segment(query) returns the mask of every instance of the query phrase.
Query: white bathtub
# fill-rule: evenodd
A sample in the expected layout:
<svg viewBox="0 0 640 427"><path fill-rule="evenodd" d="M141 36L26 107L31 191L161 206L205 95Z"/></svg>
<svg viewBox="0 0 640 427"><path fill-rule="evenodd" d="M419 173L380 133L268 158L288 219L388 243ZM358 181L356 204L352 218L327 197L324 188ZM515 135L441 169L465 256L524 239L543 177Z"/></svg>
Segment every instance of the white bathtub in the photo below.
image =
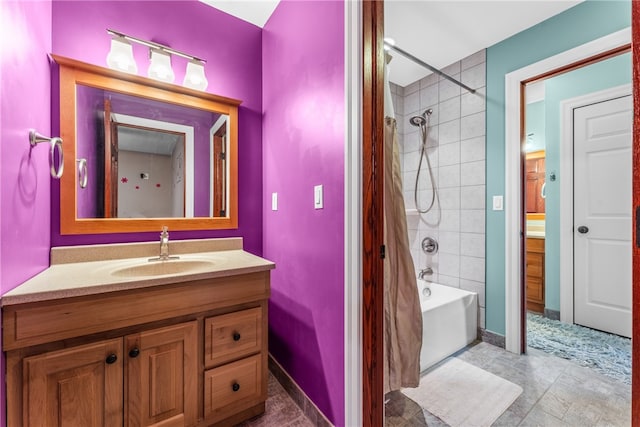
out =
<svg viewBox="0 0 640 427"><path fill-rule="evenodd" d="M423 322L423 339L420 360L420 366L421 372L466 346L477 338L478 301L476 293L433 283L429 283L422 280L418 280ZM431 297L426 297L422 291L428 286L431 290Z"/></svg>

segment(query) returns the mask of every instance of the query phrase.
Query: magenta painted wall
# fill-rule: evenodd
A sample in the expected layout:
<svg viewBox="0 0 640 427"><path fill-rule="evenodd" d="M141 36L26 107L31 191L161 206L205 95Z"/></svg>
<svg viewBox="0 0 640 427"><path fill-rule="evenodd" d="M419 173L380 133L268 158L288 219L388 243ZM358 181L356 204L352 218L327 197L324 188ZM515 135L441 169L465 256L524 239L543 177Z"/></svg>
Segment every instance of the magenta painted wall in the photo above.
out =
<svg viewBox="0 0 640 427"><path fill-rule="evenodd" d="M171 232L171 239L240 236L244 238L245 250L262 255L262 97L262 82L261 29L194 0L183 1L53 1L53 53L101 66L106 66L106 56L110 47L110 39L105 30L109 28L140 38L159 42L208 60L206 72L209 83L208 92L243 100L239 113L239 226L238 230ZM53 246L155 240L159 233L137 233L71 236L64 236L59 234L59 187L55 182L52 188L52 210L51 237ZM148 50L136 44L134 51L139 74L146 75L148 64ZM186 69L186 60L174 56L172 61L177 83L181 83ZM56 120L59 113L55 104L51 115Z"/></svg>
<svg viewBox="0 0 640 427"><path fill-rule="evenodd" d="M277 269L272 272L272 293L269 309L270 332L269 343L271 353L329 419L337 425L344 425L344 128L345 124L344 59L344 1L282 1L265 27L263 35L263 119L264 235L263 240L264 256L276 263ZM324 209L314 210L314 185L324 185ZM278 192L278 211L271 211L271 192Z"/></svg>
<svg viewBox="0 0 640 427"><path fill-rule="evenodd" d="M51 131L49 65L47 54L51 48L51 1L30 2L0 1L0 295L5 293L46 268L49 263L50 233L50 180L47 144L30 149L28 141L28 129L33 128L48 136ZM6 404L4 385L5 362L3 353L0 355L0 425L5 425Z"/></svg>
<svg viewBox="0 0 640 427"><path fill-rule="evenodd" d="M1 224L0 245L0 286L3 294L48 266L50 242L50 197L49 146L45 143L31 149L28 136L29 129L33 128L48 136L51 132L50 99L50 66L47 54L51 48L51 2L31 2L3 1L0 20L3 34L0 43L0 58L1 64L0 95L0 220Z"/></svg>
<svg viewBox="0 0 640 427"><path fill-rule="evenodd" d="M78 125L76 131L77 149L76 158L87 160L87 184L86 188L77 187L77 218L94 218L103 216L103 203L98 202L104 199L103 189L98 185L100 176L104 176L104 156L100 156L96 141L99 135L104 141L104 131L103 116L98 115L100 111L104 112L104 98L103 91L85 86L79 86L77 90L76 99L77 104L76 115ZM104 146L100 148L104 154Z"/></svg>

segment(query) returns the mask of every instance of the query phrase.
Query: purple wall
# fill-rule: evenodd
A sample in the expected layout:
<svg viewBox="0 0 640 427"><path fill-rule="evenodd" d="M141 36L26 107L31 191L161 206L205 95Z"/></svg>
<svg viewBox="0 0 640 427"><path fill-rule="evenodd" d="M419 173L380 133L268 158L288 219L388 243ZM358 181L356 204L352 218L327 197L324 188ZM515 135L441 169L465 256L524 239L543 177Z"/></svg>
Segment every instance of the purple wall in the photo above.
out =
<svg viewBox="0 0 640 427"><path fill-rule="evenodd" d="M329 419L337 425L344 425L344 136L345 132L344 53L344 3L340 1L282 1L265 27L263 35L263 156L264 256L276 263L277 269L272 272L272 293L269 310L270 329L269 344L271 353ZM314 210L313 186L324 184L324 209ZM278 211L270 211L272 191L278 193Z"/></svg>
<svg viewBox="0 0 640 427"><path fill-rule="evenodd" d="M99 120L98 112L104 109L104 98L102 90L79 85L76 96L77 100L76 116L77 124L76 135L77 159L83 158L87 160L87 185L84 189L77 185L77 218L93 218L100 217L99 198L103 198L103 192L98 185L100 173L103 173L104 163L103 157L98 155L98 148L95 142L100 127L105 127ZM104 135L104 130L99 131Z"/></svg>
<svg viewBox="0 0 640 427"><path fill-rule="evenodd" d="M50 179L48 157L48 144L30 149L28 138L29 127L49 136L51 129L50 104L50 66L47 55L51 48L51 3L47 1L34 2L0 1L0 263L0 294L3 294L48 267L50 243ZM5 424L4 355L0 352L0 385L0 425Z"/></svg>
<svg viewBox="0 0 640 427"><path fill-rule="evenodd" d="M242 100L239 112L239 226L237 230L171 232L171 239L240 236L244 238L245 249L257 254L262 254L262 128L261 29L196 1L53 1L53 53L101 66L106 66L106 56L110 48L110 39L105 30L109 28L140 38L159 42L208 60L206 72L209 83L208 92ZM59 186L54 182L52 193L52 246L156 240L158 232L94 235L62 236L59 232ZM148 64L148 50L142 46L133 45L139 75L146 75ZM182 82L187 60L174 56L172 62L178 84ZM54 104L52 117L57 128L58 107Z"/></svg>

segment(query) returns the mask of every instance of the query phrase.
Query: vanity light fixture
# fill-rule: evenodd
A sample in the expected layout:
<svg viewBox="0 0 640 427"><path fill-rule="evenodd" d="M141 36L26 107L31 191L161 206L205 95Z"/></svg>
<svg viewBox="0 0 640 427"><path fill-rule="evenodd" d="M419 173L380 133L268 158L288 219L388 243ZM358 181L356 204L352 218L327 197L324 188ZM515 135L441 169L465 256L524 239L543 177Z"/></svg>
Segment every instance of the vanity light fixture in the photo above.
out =
<svg viewBox="0 0 640 427"><path fill-rule="evenodd" d="M201 61L195 59L191 59L187 64L186 72L184 77L183 86L199 90L205 90L208 84L205 74L204 69L204 63Z"/></svg>
<svg viewBox="0 0 640 427"><path fill-rule="evenodd" d="M208 84L205 74L204 69L205 60L185 53L172 48L168 46L130 36L108 28L106 32L112 36L112 47L107 59L107 63L110 68L125 71L136 74L137 68L133 55L131 43L140 44L150 48L150 59L151 63L148 70L148 77L166 82L173 83L175 75L171 65L171 56L174 55L188 59L183 85L186 87L199 90L205 90ZM114 43L120 43L116 46L122 54L126 51L130 59L130 63L126 63L119 59L123 56L111 55L114 51Z"/></svg>
<svg viewBox="0 0 640 427"><path fill-rule="evenodd" d="M133 56L133 52L131 43L123 37L115 35L112 36L111 43L111 48L107 56L107 63L110 68L134 74L137 74L137 65Z"/></svg>
<svg viewBox="0 0 640 427"><path fill-rule="evenodd" d="M175 79L175 75L171 66L171 57L169 53L162 49L152 48L150 50L150 65L148 69L148 76L154 79L170 83L173 83Z"/></svg>

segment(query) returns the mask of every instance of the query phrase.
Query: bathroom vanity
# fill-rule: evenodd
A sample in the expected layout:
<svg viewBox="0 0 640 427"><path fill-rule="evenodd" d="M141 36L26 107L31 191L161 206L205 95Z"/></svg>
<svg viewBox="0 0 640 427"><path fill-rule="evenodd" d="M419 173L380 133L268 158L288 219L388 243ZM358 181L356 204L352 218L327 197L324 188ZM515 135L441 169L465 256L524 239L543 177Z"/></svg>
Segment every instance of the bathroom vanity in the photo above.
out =
<svg viewBox="0 0 640 427"><path fill-rule="evenodd" d="M545 238L538 235L535 237L526 237L526 304L527 310L539 313L544 313L545 301ZM535 235L535 233L529 233L528 236Z"/></svg>
<svg viewBox="0 0 640 427"><path fill-rule="evenodd" d="M241 238L171 242L172 255L180 255L180 260L149 262L148 257L157 254L157 243L141 243L52 249L52 266L2 297L3 349L6 354L7 426L82 426L86 425L171 426L233 425L263 412L267 393L267 302L270 291L270 273L273 263L243 251Z"/></svg>

